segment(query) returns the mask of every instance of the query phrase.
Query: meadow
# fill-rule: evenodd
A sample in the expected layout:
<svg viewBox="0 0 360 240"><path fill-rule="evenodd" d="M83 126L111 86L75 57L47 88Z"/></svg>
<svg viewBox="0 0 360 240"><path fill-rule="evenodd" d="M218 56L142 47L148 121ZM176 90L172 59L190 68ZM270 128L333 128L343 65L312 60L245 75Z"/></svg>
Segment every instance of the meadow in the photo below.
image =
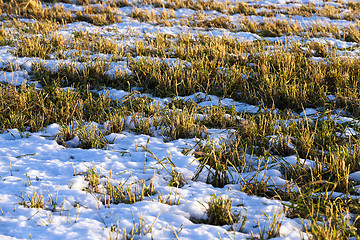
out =
<svg viewBox="0 0 360 240"><path fill-rule="evenodd" d="M294 0L249 1L219 0L0 0L0 239L284 239L356 239L360 238L360 20L360 2L340 0Z"/></svg>

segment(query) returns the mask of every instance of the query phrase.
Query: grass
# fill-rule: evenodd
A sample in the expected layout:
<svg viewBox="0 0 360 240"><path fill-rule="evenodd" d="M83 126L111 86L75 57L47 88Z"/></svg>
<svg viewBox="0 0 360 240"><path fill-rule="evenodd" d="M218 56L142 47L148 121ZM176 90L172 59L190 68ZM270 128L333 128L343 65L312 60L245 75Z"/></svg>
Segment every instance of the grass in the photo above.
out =
<svg viewBox="0 0 360 240"><path fill-rule="evenodd" d="M57 36L56 35L52 37L45 36L41 38L36 36L34 37L23 37L19 39L19 42L17 47L15 50L15 54L19 57L27 56L28 57L36 57L44 59L49 59L50 57L50 53L52 53L58 51L63 51L65 48L65 41L63 37Z"/></svg>
<svg viewBox="0 0 360 240"><path fill-rule="evenodd" d="M131 184L127 186L123 184L119 184L118 186L112 184L108 182L105 187L108 193L107 193L109 198L110 199L106 200L106 195L104 201L105 205L108 203L118 204L119 203L124 203L131 204L139 201L143 201L145 197L148 197L155 194L154 181L155 180L151 179L149 186L146 186L144 180L140 181L137 183Z"/></svg>
<svg viewBox="0 0 360 240"><path fill-rule="evenodd" d="M21 195L19 197L21 198L21 202L19 204L24 206L24 207L41 209L45 208L44 196L41 194L36 193L36 191L34 191L32 196L31 196L27 194L27 198L26 200L21 191Z"/></svg>
<svg viewBox="0 0 360 240"><path fill-rule="evenodd" d="M232 206L232 199L228 199L220 195L221 196L216 196L216 194L212 194L210 200L205 204L200 203L206 208L205 215L200 219L190 218L191 221L195 223L203 223L213 225L221 226L225 225L229 225L231 230L233 225L237 222L238 218L238 217L233 214L231 210ZM243 221L243 226L246 222L246 218L241 220Z"/></svg>
<svg viewBox="0 0 360 240"><path fill-rule="evenodd" d="M101 169L97 169L95 165L88 168L86 172L75 173L74 175L84 175L84 180L88 182L88 184L83 190L97 196L96 197L105 207L109 208L115 204L125 203L126 204L133 204L137 202L142 201L151 196L156 194L155 186L154 182L156 177L151 177L147 182L149 182L149 186L145 184L146 180L142 179L132 182L128 182L129 179L123 182L119 182L113 178L110 170L109 176L105 176L105 175L101 173ZM170 198L167 200L170 201Z"/></svg>
<svg viewBox="0 0 360 240"><path fill-rule="evenodd" d="M196 124L196 119L194 119L194 113L185 108L184 107L181 111L177 111L173 109L168 110L162 114L161 123L164 127L162 133L164 136L166 141L170 141L182 138L194 138L192 137L204 138L206 134L206 128L202 125Z"/></svg>
<svg viewBox="0 0 360 240"><path fill-rule="evenodd" d="M338 95L337 107L349 108L356 117L359 112L356 99L358 95L357 84L357 70L358 61L354 59L349 61L338 57L335 49L326 44L311 42L303 46L298 42L291 43L290 54L283 43L275 43L276 51L268 55L267 42L253 43L239 43L230 39L217 39L201 36L195 39L191 36L183 35L178 36L174 39L159 35L154 39L147 39L143 42L138 42L130 52L134 54L158 57L163 60L147 58L134 59L126 55L127 49L122 45L95 34L81 33L75 32L73 39L65 39L57 35L50 37L46 34L42 37L21 38L16 44L15 52L18 56L35 57L46 59L58 56L65 57L64 53L65 45L71 45L74 50L74 64L61 64L57 70L50 70L41 64L35 64L32 79L38 81L44 85L51 85L54 81L60 86L77 86L90 84L92 88L99 88L104 86L118 88L137 87L156 96L181 95L187 95L201 91L224 97L228 97L254 104L261 102L267 107L275 107L281 109L288 108L298 110L304 107L323 107L327 105L327 95ZM112 54L113 59L126 59L133 74L127 75L120 70L109 76L110 64L102 59L91 60L90 55L96 53ZM166 54L187 61L171 65L164 60ZM328 61L317 63L312 60L308 56L321 57L326 57ZM210 51L215 44L220 51ZM160 49L174 49L171 53ZM75 62L77 60L82 61L84 66ZM88 52L88 57L84 57L83 52Z"/></svg>
<svg viewBox="0 0 360 240"><path fill-rule="evenodd" d="M79 92L71 90L65 91L57 87L47 88L40 90L36 90L34 86L27 86L23 85L19 87L14 87L10 85L1 84L0 88L3 93L1 101L1 115L2 129L13 128L17 128L21 131L37 131L44 128L49 124L56 122L60 124L69 124L75 119L80 120L101 122L100 119L110 114L109 108L113 105L112 101L104 96L98 96L95 94L83 94ZM98 108L99 104L104 106L100 109Z"/></svg>
<svg viewBox="0 0 360 240"><path fill-rule="evenodd" d="M208 217L207 222L208 224L217 225L229 225L233 224L236 220L236 218L234 214L232 214L231 210L232 204L232 200L223 198L222 196L218 197L214 194L211 199L208 203L208 207L206 211L207 217Z"/></svg>
<svg viewBox="0 0 360 240"><path fill-rule="evenodd" d="M280 230L284 216L282 212L276 213L273 212L272 215L264 213L262 214L266 217L266 222L268 226L260 226L263 225L259 222L258 221L259 234L255 236L254 237L252 233L252 237L255 239L269 239L279 237L281 237Z"/></svg>
<svg viewBox="0 0 360 240"><path fill-rule="evenodd" d="M201 38L192 41L182 37L175 43L179 44L179 48L175 47L173 56L189 61L192 65L183 68L178 65L170 66L163 61L151 60L147 58L131 63L131 67L135 77L129 81L131 85L141 87L144 92L148 91L157 96L178 95L188 95L196 92L203 91L220 96L232 97L249 103L256 104L260 101L267 107L299 109L306 107L326 106L327 102L327 95L334 94L335 88L337 93L350 94L347 90L350 85L344 82L351 82L357 87L355 70L357 65L356 60L349 61L336 57L334 50L327 53L314 45L309 47L318 49L313 53L317 56L321 54L328 57L326 62L316 63L309 59L306 52L299 51L299 45L295 44L290 52L282 48L280 43L274 45L279 47L276 53L266 54L266 44L255 44L251 45L234 43L224 39L219 44L211 39ZM218 44L219 48L225 50L221 52L206 52L212 44ZM233 55L223 57L224 51L233 54L241 54L249 57L234 59ZM357 92L355 87L352 92L354 101L347 107L353 110L356 105L355 96ZM161 46L163 39L155 40L154 47ZM193 48L189 48L189 44L201 44ZM165 53L158 52L157 56L162 57ZM170 38L169 47L173 46ZM225 69L219 72L218 68ZM189 49L187 53L183 51Z"/></svg>
<svg viewBox="0 0 360 240"><path fill-rule="evenodd" d="M1 1L0 4L3 13L9 15L15 15L28 18L37 20L41 20L54 21L60 23L69 23L77 21L86 21L92 24L100 26L107 25L113 23L122 22L118 15L113 14L114 8L110 5L104 5L101 7L94 6L96 7L85 6L85 9L82 11L78 11L72 12L63 8L62 6L56 4L52 6L48 7L43 5L43 1L39 0L26 0L18 1L13 0L9 1Z"/></svg>
<svg viewBox="0 0 360 240"><path fill-rule="evenodd" d="M185 151L194 158L195 169L193 181L203 180L217 189L235 183L246 194L287 201L284 212L264 216L269 226L258 224L259 234L256 238L263 239L280 236L282 216L302 219L305 231L316 239L341 239L359 236L359 204L355 187L358 183L349 180L349 174L359 171L360 144L358 119L360 115L359 59L353 57L358 46L340 49L328 42L312 40L308 38L333 38L347 42L360 43L359 26L359 4L354 2L342 3L337 7L327 4L322 7L311 4L290 7L266 6L266 12L259 5L242 2L177 0L173 1L143 0L134 2L120 1L75 1L84 7L83 11L68 11L56 3L70 1L0 0L1 25L0 32L0 46L11 46L11 53L18 58L37 58L42 60L33 64L28 78L41 84L40 90L34 83L17 86L0 82L0 132L16 128L23 132L35 132L45 129L50 123L59 123L62 127L56 141L66 147L110 149L113 142L106 135L128 131L158 137L169 143L181 139L196 139L196 146ZM106 207L121 203L130 204L150 199L156 194L154 178L120 182L104 175L94 165L83 174L88 185L85 190L95 196ZM184 26L204 31L198 34L184 33L174 35L157 33L134 39L135 34L121 35L108 28L107 32L74 31L65 36L57 32L69 23L83 21L98 26L106 26L123 21L123 17L131 21L136 20L161 27ZM207 218L197 222L216 225L233 225L242 218L231 213L232 200L214 194L206 206ZM153 153L148 145L142 146L142 150L157 163L157 175L163 172L170 187L180 188L189 183L174 163L171 154L161 159ZM293 21L276 17L279 13L289 16L316 16L353 21L346 26L315 23L303 26ZM141 216L130 232L117 225L109 229L114 236L132 239L151 232ZM261 39L250 42L224 36L218 37L208 36L205 31L223 29L233 33L248 32L257 34ZM20 197L20 204L26 207L44 209L46 204L43 195L35 193ZM219 101L211 106L205 106L202 99L184 101L181 97L199 92L217 96ZM258 106L259 112L237 112L236 107L222 104L229 99ZM166 196L158 195L158 202L170 205L181 205L181 196L177 192ZM208 138L212 128L230 130L227 137L216 142ZM129 94L122 99L111 100L106 88L128 90ZM267 171L277 169L287 182L282 186L276 185ZM4 63L1 70L7 72L23 70L24 66L14 63ZM197 11L191 16L176 18L176 9L187 8ZM148 93L155 97L167 98L167 103L162 105L142 93ZM299 115L305 108L314 108L318 113L313 116ZM127 17L119 15L116 11L125 6L132 8ZM273 38L297 36L302 40L269 41ZM295 155L298 160L295 164L286 163L286 157ZM126 70L114 70L114 63L126 65ZM250 16L264 16L264 21L256 22ZM50 68L49 60L59 60L59 64ZM303 158L313 162L312 168L305 164ZM340 121L341 117L351 117L352 121ZM77 140L77 144L70 146L69 140ZM210 16L203 11L218 11ZM238 13L237 23L230 19ZM36 21L21 21L20 18L28 18ZM249 178L244 177L250 172L254 175Z"/></svg>
<svg viewBox="0 0 360 240"><path fill-rule="evenodd" d="M169 156L162 159L159 159L153 152L149 150L148 145L149 142L147 142L147 145L140 145L144 152L148 153L152 159L156 160L158 164L163 168L159 170L158 169L158 173L162 171L163 169L168 174L170 178L168 186L179 188L183 187L187 182L183 174L179 172L176 166L173 162L172 160L170 151L168 151ZM145 163L147 158L145 154Z"/></svg>
<svg viewBox="0 0 360 240"><path fill-rule="evenodd" d="M171 192L166 196L165 196L159 192L158 195L158 202L172 206L173 205L179 205L181 201L181 195L176 191L175 193Z"/></svg>
<svg viewBox="0 0 360 240"><path fill-rule="evenodd" d="M133 222L133 226L129 229L131 230L127 230L126 227L121 228L118 222L110 227L110 231L109 236L110 239L119 239L121 236L121 239L129 240L136 239L141 239L142 235L147 235L149 232L152 236L153 227L159 216L159 214L156 218L152 224L147 223L143 214L140 214L139 219L137 222L132 212Z"/></svg>

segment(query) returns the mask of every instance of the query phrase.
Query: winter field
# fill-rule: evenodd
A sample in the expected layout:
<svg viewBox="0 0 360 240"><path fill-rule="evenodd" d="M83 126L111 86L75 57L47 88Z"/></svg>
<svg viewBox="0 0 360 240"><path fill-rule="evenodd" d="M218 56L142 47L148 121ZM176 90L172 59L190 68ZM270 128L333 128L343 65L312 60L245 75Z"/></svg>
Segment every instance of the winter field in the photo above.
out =
<svg viewBox="0 0 360 240"><path fill-rule="evenodd" d="M360 28L360 2L341 0L252 0L246 1L170 0L0 0L0 239L156 239L358 239L360 235Z"/></svg>

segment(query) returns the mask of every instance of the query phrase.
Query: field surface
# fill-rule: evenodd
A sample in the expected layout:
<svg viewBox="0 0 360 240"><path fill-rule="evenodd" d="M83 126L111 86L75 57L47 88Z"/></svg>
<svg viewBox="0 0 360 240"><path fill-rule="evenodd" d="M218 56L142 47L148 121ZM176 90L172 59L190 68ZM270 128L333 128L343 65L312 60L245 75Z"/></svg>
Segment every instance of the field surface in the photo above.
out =
<svg viewBox="0 0 360 240"><path fill-rule="evenodd" d="M0 0L0 239L221 239L358 239L360 235L360 57L360 2L341 0L270 0L264 1L154 0Z"/></svg>

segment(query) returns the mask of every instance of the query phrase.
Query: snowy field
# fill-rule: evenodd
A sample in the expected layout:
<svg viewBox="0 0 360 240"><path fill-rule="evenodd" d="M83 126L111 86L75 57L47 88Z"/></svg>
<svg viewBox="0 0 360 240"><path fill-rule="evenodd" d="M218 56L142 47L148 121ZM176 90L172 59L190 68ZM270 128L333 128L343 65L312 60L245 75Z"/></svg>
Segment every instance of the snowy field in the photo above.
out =
<svg viewBox="0 0 360 240"><path fill-rule="evenodd" d="M174 1L38 1L34 0L14 1L2 0L0 12L0 85L0 239L286 239L341 239L358 237L360 164L359 83L360 4L356 2L295 0L241 1L180 0Z"/></svg>

